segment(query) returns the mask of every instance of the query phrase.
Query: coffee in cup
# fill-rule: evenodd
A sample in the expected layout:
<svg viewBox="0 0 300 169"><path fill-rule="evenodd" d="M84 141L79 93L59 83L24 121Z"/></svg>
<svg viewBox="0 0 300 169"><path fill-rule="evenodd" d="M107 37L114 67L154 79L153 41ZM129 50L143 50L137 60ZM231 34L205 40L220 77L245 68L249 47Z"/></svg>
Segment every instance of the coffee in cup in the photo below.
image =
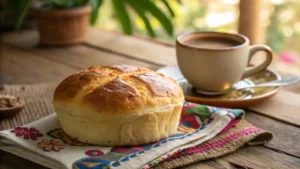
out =
<svg viewBox="0 0 300 169"><path fill-rule="evenodd" d="M192 33L188 33L178 36L176 42L176 53L179 67L182 73L185 77L197 90L197 91L221 93L231 88L235 83L244 78L248 77L266 69L272 61L272 53L270 47L263 45L256 45L250 46L248 38L242 35L216 32L194 32ZM253 55L259 51L264 51L267 57L265 61L259 65L251 67L247 67Z"/></svg>
<svg viewBox="0 0 300 169"><path fill-rule="evenodd" d="M199 48L203 48L216 49L232 47L237 46L241 43L238 42L230 39L220 38L203 38L199 39L190 39L184 42L185 45L192 47Z"/></svg>

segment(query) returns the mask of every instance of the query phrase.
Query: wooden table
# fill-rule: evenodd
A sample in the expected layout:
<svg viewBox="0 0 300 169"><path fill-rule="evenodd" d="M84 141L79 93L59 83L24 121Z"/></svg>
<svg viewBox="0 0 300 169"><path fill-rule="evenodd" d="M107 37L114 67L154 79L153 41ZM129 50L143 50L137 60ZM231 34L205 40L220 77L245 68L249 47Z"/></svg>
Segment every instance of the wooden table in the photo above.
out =
<svg viewBox="0 0 300 169"><path fill-rule="evenodd" d="M36 31L26 31L15 33L8 33L1 35L1 82L5 84L25 84L48 83L52 82L57 83L67 76L81 69L96 65L127 64L131 64L150 68L155 70L163 66L176 64L174 45L130 36L126 36L112 32L106 32L91 28L86 42L82 44L74 46L57 48L38 46L38 35ZM259 105L246 108L246 120L259 127L273 132L275 137L270 143L262 146L247 146L240 149L234 153L215 159L202 162L185 167L186 168L274 168L282 169L283 168L300 168L300 93L300 84L284 88L272 99ZM40 166L22 158L0 151L0 169L44 169L45 167Z"/></svg>

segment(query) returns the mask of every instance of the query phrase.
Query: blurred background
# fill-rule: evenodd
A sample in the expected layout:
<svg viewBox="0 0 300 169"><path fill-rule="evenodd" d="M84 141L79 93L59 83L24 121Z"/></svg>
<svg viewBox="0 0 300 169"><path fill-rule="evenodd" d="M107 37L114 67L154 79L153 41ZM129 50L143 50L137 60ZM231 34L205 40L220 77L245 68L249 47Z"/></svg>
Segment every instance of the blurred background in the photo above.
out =
<svg viewBox="0 0 300 169"><path fill-rule="evenodd" d="M300 44L298 43L300 40L300 0L261 0L262 2L260 9L260 22L258 26L259 32L256 36L260 39L258 43L267 44L273 49L275 56L274 67L282 71L296 73L300 73ZM178 34L188 31L202 31L206 30L232 32L238 32L239 19L239 0L181 0L181 3L175 0L170 0L168 1L174 12L175 16L173 19L174 29L174 33L171 37L166 34L156 18L151 18L150 21L157 35L157 39L165 40L173 42ZM114 15L113 9L110 6L111 1L104 1L103 7L99 10L100 14L96 22L96 27L103 29L118 31L122 31L122 30ZM141 19L132 12L130 14L134 23L135 34L141 34L147 36L147 31ZM162 5L164 4L157 3L157 5L161 5L161 10L168 10ZM258 11L249 11L253 13ZM251 1L249 0L241 0L244 1Z"/></svg>
<svg viewBox="0 0 300 169"><path fill-rule="evenodd" d="M275 54L273 66L282 71L300 74L300 50L298 42L300 39L300 0L165 0L168 4L172 11L163 3L163 0L153 0L152 2L162 10L170 19L173 26L173 33L167 32L158 19L151 15L147 15L150 23L156 35L155 39L174 43L176 36L182 32L195 31L211 31L236 32L245 33L254 44L266 44L272 48ZM94 26L101 29L120 32L124 31L119 21L120 19L116 14L116 8L113 8L112 0L104 0L98 11L98 16L94 22ZM127 12L129 16L134 35L143 36L148 36L148 32L144 23L140 16L131 8L127 6ZM12 15L5 18L2 11L1 16L1 23L8 24L17 20L17 16ZM23 9L26 0L15 0L15 2L25 2L23 3L18 3L19 7L15 4L11 5L15 8ZM26 29L26 24L31 23L25 21L24 26ZM0 0L1 5L5 0ZM8 2L13 2L13 0L6 0ZM173 11L174 18L171 16ZM10 14L6 12L5 15ZM30 15L28 19L30 22Z"/></svg>

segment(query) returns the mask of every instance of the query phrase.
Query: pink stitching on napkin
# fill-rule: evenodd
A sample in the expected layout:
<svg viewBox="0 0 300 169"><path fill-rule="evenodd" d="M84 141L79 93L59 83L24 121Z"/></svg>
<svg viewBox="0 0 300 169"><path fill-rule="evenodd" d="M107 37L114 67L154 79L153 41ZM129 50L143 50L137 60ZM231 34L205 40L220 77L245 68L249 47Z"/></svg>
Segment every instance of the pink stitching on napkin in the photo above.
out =
<svg viewBox="0 0 300 169"><path fill-rule="evenodd" d="M168 159L172 159L177 158L184 155L185 155L198 153L210 150L211 149L215 149L219 147L223 146L228 143L235 140L239 139L239 138L254 132L261 131L261 129L254 127L250 127L252 128L247 128L238 132L232 134L222 139L208 144L200 145L195 147L189 148L175 154Z"/></svg>

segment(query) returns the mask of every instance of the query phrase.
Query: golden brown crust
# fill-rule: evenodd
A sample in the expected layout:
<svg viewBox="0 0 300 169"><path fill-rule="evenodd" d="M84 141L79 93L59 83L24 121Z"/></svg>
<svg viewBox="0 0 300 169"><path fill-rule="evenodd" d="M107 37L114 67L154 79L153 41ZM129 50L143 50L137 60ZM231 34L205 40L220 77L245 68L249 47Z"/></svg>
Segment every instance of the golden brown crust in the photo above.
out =
<svg viewBox="0 0 300 169"><path fill-rule="evenodd" d="M65 99L72 98L76 96L82 89L83 87L87 85L94 80L96 80L101 77L107 76L109 75L105 72L99 72L91 71L85 72L83 71L72 75L67 78L61 83L59 85L56 89L54 93L54 98L56 98L60 100Z"/></svg>
<svg viewBox="0 0 300 169"><path fill-rule="evenodd" d="M83 100L91 104L95 107L98 112L119 112L123 110L131 111L132 110L136 109L141 108L144 103L142 98L140 94L136 88L117 77L113 80L106 84L98 87L90 93L85 96L84 96Z"/></svg>
<svg viewBox="0 0 300 169"><path fill-rule="evenodd" d="M137 113L142 110L160 106L165 106L171 104L176 104L184 101L183 93L179 85L172 79L164 75L159 74L149 69L126 65L116 65L114 66L97 66L86 69L72 75L62 81L55 91L54 96L54 102L61 104L67 104L71 103L80 107L84 107L92 111L94 110L99 113L111 113L115 114L122 113Z"/></svg>
<svg viewBox="0 0 300 169"><path fill-rule="evenodd" d="M159 74L155 72L146 72L146 73L134 75L130 75L142 81L151 91L153 95L158 96L175 96L179 94L178 90L181 90L177 88L180 87L172 80L164 75Z"/></svg>

